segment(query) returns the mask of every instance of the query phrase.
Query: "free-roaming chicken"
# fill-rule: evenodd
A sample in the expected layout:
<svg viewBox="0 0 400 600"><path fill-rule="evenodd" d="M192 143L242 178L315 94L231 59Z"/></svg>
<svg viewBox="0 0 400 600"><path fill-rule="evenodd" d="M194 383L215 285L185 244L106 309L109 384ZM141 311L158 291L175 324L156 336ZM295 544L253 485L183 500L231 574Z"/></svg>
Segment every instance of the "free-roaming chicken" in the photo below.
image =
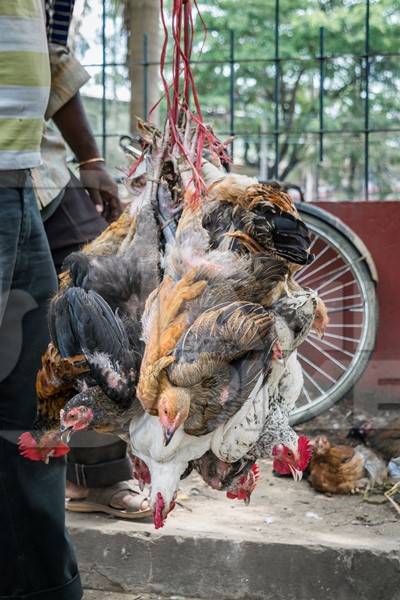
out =
<svg viewBox="0 0 400 600"><path fill-rule="evenodd" d="M330 442L326 436L319 436L314 441L313 456L311 460L308 480L310 484L316 491L334 494L354 493L381 483L387 478L385 463L370 450L362 446L353 447L348 445L342 445L332 446Z"/></svg>

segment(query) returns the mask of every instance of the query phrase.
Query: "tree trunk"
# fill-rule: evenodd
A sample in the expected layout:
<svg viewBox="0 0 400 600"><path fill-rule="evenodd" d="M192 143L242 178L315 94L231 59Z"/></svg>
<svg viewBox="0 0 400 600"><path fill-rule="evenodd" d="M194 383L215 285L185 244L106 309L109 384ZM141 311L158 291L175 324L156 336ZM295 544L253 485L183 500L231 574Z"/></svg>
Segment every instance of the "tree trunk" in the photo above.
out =
<svg viewBox="0 0 400 600"><path fill-rule="evenodd" d="M125 23L128 33L128 55L129 75L131 86L130 119L132 133L136 133L136 117L147 118L149 110L156 104L160 97L159 78L159 64L145 66L143 62L158 63L160 58L160 0L125 0ZM153 111L151 120L156 124L158 120L158 111ZM147 36L147 61L146 59L145 40Z"/></svg>

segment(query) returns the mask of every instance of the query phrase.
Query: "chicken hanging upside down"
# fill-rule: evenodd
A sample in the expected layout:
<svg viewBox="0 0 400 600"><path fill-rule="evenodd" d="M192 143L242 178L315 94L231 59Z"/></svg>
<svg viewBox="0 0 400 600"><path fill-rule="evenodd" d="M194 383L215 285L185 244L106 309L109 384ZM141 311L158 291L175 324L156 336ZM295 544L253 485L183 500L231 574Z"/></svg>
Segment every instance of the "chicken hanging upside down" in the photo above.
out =
<svg viewBox="0 0 400 600"><path fill-rule="evenodd" d="M99 431L112 431L126 436L127 425L131 419L131 441L134 454L147 465L151 478L151 500L156 526L160 526L173 505L180 479L191 460L199 460L211 448L218 462L217 471L222 471L222 487L230 496L248 500L257 480L254 461L265 452L273 452L277 467L299 477L309 461L308 446L288 428L289 403L282 413L282 398L291 396L287 389L270 407L270 418L265 420L268 407L267 399L278 382L291 353L319 320L315 295L291 284L288 297L281 285L288 281L289 269L280 238L278 251L269 253L267 245L260 251L245 245L242 250L229 246L210 250L207 240L210 234L197 217L186 214L184 223L177 225L177 244L166 250L164 268L168 273L159 287L148 296L143 323L145 349L137 391L142 407L135 398L136 378L142 356L132 350L132 342L137 333L137 300L118 304L118 293L113 292L113 270L95 261L92 265L76 259L71 262L75 283L96 281L96 289L101 290L107 273L107 295L115 310L94 290L69 287L58 300L53 315L53 336L65 355L82 351L89 374L88 389L82 389L62 410L62 427L66 433L82 428L93 428ZM276 294L283 312L275 311L269 304ZM145 483L150 479L147 470L138 467L137 471ZM290 252L290 259L308 260L306 255ZM123 279L119 268L116 285L119 290ZM283 429L277 417L283 413ZM247 430L240 425L247 421L250 425ZM252 447L256 448L254 457L250 451ZM129 279L130 289L137 294Z"/></svg>
<svg viewBox="0 0 400 600"><path fill-rule="evenodd" d="M71 356L65 359L61 357L54 345L50 343L46 352L42 358L42 365L37 375L36 388L38 399L38 413L35 421L34 428L31 432L24 432L19 439L19 450L21 455L28 459L36 461L41 460L47 464L50 458L57 458L63 456L69 452L69 446L63 441L59 427L60 411L66 402L76 391L77 381L90 371L84 355Z"/></svg>
<svg viewBox="0 0 400 600"><path fill-rule="evenodd" d="M256 179L236 174L228 175L221 165L228 160L226 148L203 122L191 69L191 43L195 19L191 11L195 3L177 0L172 53L174 81L171 87L164 78L168 117L161 133L151 124L140 123L142 153L135 166L142 162L141 187L122 217L95 241L67 259L61 289L51 303L49 322L55 357L48 353L37 387L44 393L43 413L54 417L43 430L21 437L20 451L34 460L45 460L66 451L70 434L85 429L115 433L130 443L135 473L141 485L151 484L149 499L156 528L160 528L174 506L180 479L193 467L215 488L226 490L228 497L249 501L259 476L257 458L274 457L274 468L299 480L310 459L309 442L291 428L289 417L304 382L295 351L312 328L321 336L329 318L324 305L311 290L303 290L295 280L295 273L313 260L310 235L287 191L278 182L259 183ZM57 372L58 359L62 368Z"/></svg>

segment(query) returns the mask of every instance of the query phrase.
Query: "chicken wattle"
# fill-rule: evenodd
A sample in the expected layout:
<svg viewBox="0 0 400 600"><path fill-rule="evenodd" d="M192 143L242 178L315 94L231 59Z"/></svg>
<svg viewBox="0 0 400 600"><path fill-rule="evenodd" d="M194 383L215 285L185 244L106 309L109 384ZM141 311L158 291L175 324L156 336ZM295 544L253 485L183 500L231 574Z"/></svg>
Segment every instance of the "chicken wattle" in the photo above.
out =
<svg viewBox="0 0 400 600"><path fill-rule="evenodd" d="M229 487L226 496L230 499L234 499L243 500L246 505L249 504L251 495L256 487L258 480L260 476L260 470L258 464L253 464L248 472L239 477L238 481L237 481Z"/></svg>
<svg viewBox="0 0 400 600"><path fill-rule="evenodd" d="M48 463L50 458L58 458L67 454L70 450L69 446L65 444L61 438L61 434L58 430L51 432L46 432L41 435L36 434L36 438L29 432L25 432L20 435L18 442L19 453L26 458L33 461L41 461Z"/></svg>

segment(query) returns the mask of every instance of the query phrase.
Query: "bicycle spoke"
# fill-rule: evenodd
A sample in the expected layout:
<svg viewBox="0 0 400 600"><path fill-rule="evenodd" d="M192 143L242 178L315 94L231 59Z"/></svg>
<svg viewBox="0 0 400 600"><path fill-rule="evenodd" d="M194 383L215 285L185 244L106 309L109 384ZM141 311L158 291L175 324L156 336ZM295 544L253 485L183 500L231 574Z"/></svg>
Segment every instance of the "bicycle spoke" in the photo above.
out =
<svg viewBox="0 0 400 600"><path fill-rule="evenodd" d="M353 312L359 312L364 308L364 304L357 304L359 305L355 305L338 308L328 310L328 314L335 314L333 313L348 311Z"/></svg>
<svg viewBox="0 0 400 600"><path fill-rule="evenodd" d="M311 280L307 282L307 286L311 287L316 284L315 283L319 281L324 280L329 276L338 272L339 271L343 270L347 265L342 265L338 267L327 273L320 275L314 279L311 279Z"/></svg>
<svg viewBox="0 0 400 600"><path fill-rule="evenodd" d="M321 354L327 358L344 371L346 371L347 367L347 366L344 365L339 361L332 356L327 353L322 347L308 339L307 342L308 343L313 347L318 350Z"/></svg>
<svg viewBox="0 0 400 600"><path fill-rule="evenodd" d="M347 263L342 267L330 272L327 276L336 273L336 276L332 278L326 282L318 288L317 287L318 292L325 287L335 280L340 276L345 274L349 271L351 271L351 266L366 259L365 258L364 256L360 256L357 260L352 263L351 264ZM340 272L343 268L343 272L341 274Z"/></svg>
<svg viewBox="0 0 400 600"><path fill-rule="evenodd" d="M337 324L330 324L330 322L327 326L327 328L360 328L364 327L360 324L342 324L344 323Z"/></svg>
<svg viewBox="0 0 400 600"><path fill-rule="evenodd" d="M325 392L319 385L308 373L305 369L303 369L303 373L304 375L321 394L325 395Z"/></svg>
<svg viewBox="0 0 400 600"><path fill-rule="evenodd" d="M336 274L327 281L326 281L316 288L317 293L319 294L320 290L324 288L331 283L347 273L347 272L351 271L351 267L349 266L345 266L340 269L336 270Z"/></svg>
<svg viewBox="0 0 400 600"><path fill-rule="evenodd" d="M303 385L302 392L303 390L305 397L306 395L306 400L308 404L312 404L313 402L311 398L305 385Z"/></svg>
<svg viewBox="0 0 400 600"><path fill-rule="evenodd" d="M359 293L357 294L350 295L348 296L338 297L331 299L324 300L324 302L325 304L338 301L351 299L360 298L361 296Z"/></svg>
<svg viewBox="0 0 400 600"><path fill-rule="evenodd" d="M310 366L313 368L323 376L327 379L331 381L332 383L336 383L336 380L317 365L307 358L302 354L300 355L299 353L299 357Z"/></svg>
<svg viewBox="0 0 400 600"><path fill-rule="evenodd" d="M346 336L342 336L335 334L327 332L325 335L327 337L336 338L334 339L339 339L347 341L354 343L358 343L359 341L359 339L351 338Z"/></svg>
<svg viewBox="0 0 400 600"><path fill-rule="evenodd" d="M320 238L318 235L314 235L314 237L308 250L310 253L315 244Z"/></svg>
<svg viewBox="0 0 400 600"><path fill-rule="evenodd" d="M312 337L318 340L322 343L337 351L341 352L343 354L348 356L352 358L354 357L354 353L352 353L349 351L339 347L332 343L326 340L325 338L321 339L316 336L312 334L309 336Z"/></svg>
<svg viewBox="0 0 400 600"><path fill-rule="evenodd" d="M321 254L320 252L314 259L313 262L303 267L298 273L299 277L300 275L302 276L311 266L315 265L316 261L320 258ZM312 249L316 241L316 239L320 239L315 237L311 244L308 251L311 252ZM326 248L329 248L329 246L326 246Z"/></svg>
<svg viewBox="0 0 400 600"><path fill-rule="evenodd" d="M330 290L326 291L321 294L320 295L321 298L323 298L331 293L335 292L346 287L350 285L354 285L355 283L353 280L352 281L341 284Z"/></svg>
<svg viewBox="0 0 400 600"><path fill-rule="evenodd" d="M351 265L346 262L340 267L334 269L327 274L323 274L319 276L314 280L309 281L307 284L309 286L315 285L316 282L322 280L331 275L339 273L340 275L352 270L351 269ZM319 289L323 289L327 285L337 279L337 276L324 283ZM355 264L359 262L365 258L362 256L351 264Z"/></svg>
<svg viewBox="0 0 400 600"><path fill-rule="evenodd" d="M313 277L316 273L330 265L338 260L340 258L337 256L324 263L317 268L313 270L304 277L303 276L299 277L298 282L302 282L309 277ZM329 249L328 245L325 249ZM301 275L303 275L303 272L301 272ZM311 263L312 265L315 263Z"/></svg>

